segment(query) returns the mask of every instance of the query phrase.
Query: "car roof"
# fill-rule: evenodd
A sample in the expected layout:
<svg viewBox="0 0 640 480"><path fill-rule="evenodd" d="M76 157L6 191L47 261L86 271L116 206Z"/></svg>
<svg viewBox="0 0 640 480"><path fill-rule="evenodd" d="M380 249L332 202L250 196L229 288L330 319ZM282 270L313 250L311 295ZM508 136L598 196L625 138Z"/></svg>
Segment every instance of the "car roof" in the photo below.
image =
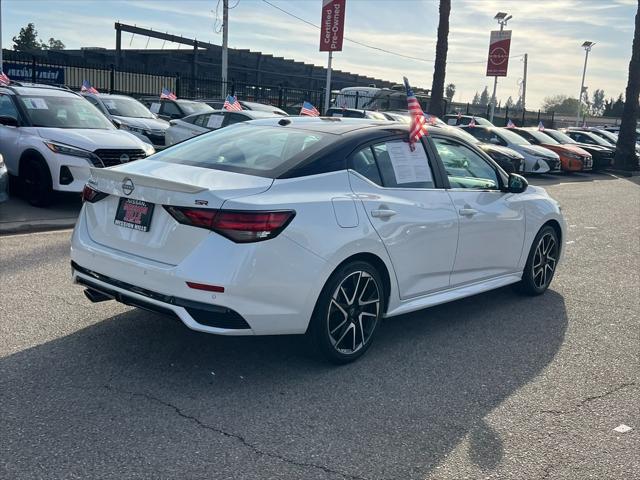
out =
<svg viewBox="0 0 640 480"><path fill-rule="evenodd" d="M0 87L18 95L54 96L67 95L79 96L78 94L66 88L42 84L24 83L12 83L12 84Z"/></svg>
<svg viewBox="0 0 640 480"><path fill-rule="evenodd" d="M135 98L130 96L117 94L104 93L100 92L96 94L92 93L82 92L80 92L81 95L86 96L92 96L101 98L105 97L106 98L114 98L131 99L135 100Z"/></svg>

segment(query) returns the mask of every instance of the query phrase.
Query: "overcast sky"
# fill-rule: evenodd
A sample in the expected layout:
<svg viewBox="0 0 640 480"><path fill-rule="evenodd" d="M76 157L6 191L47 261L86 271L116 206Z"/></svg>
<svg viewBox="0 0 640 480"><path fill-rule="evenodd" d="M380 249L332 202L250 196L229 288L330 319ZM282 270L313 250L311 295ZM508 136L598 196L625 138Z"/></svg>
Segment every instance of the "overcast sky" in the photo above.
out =
<svg viewBox="0 0 640 480"><path fill-rule="evenodd" d="M577 97L584 58L583 41L589 40L597 43L590 54L586 83L590 92L601 87L608 96L617 96L626 86L637 0L452 0L452 5L446 82L457 86L456 101L470 101L476 91L492 85L492 79L485 76L489 31L498 27L493 16L500 10L514 15L507 28L513 30L511 55L529 54L527 107L538 108L545 96L560 94ZM4 48L11 48L11 38L28 22L34 22L42 40L54 37L63 41L69 49L87 46L115 47L115 20L221 44L221 34L214 30L217 0L0 0L2 4L2 39ZM342 52L334 53L334 68L398 82L406 75L413 85L430 88L432 77L438 19L438 0L347 0L345 35L356 41L423 59L418 61L380 52L346 41ZM280 12L261 0L241 0L230 12L230 47L249 49L325 66L327 54L318 52L319 30ZM274 4L316 25L320 23L321 0L269 0ZM509 95L517 99L523 72L522 57L510 58L509 75L498 82L498 98L504 102ZM146 48L147 38L124 35L125 48ZM151 39L147 48L160 48L163 41ZM238 0L230 0L232 7Z"/></svg>

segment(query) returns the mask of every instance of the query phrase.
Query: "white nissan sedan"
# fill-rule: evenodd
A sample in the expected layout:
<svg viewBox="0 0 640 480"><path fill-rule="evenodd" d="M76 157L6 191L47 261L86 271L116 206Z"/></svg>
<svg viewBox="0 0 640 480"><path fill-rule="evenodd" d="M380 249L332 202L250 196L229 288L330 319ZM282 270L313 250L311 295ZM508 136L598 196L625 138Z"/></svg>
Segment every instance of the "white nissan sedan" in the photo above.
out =
<svg viewBox="0 0 640 480"><path fill-rule="evenodd" d="M511 284L530 295L541 294L548 288L561 256L566 227L559 206L542 188L531 186L520 176L503 172L486 154L448 128L430 127L429 134L410 149L407 125L355 119L289 117L241 123L193 138L145 159L107 169L95 169L83 193L84 204L71 241L73 280L84 287L87 298L94 302L112 300L177 317L192 330L227 335L307 334L319 351L332 362L345 363L360 357L371 345L382 317L392 317Z"/></svg>

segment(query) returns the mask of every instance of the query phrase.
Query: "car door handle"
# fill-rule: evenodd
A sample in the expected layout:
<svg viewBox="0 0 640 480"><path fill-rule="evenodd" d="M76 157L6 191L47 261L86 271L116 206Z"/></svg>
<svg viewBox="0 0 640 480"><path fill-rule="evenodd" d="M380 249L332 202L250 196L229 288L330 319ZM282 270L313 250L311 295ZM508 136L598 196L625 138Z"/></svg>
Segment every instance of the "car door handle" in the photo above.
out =
<svg viewBox="0 0 640 480"><path fill-rule="evenodd" d="M397 212L393 210L387 209L376 209L378 210L373 210L371 211L371 215L372 217L381 218L388 218L394 216Z"/></svg>
<svg viewBox="0 0 640 480"><path fill-rule="evenodd" d="M463 216L472 216L478 213L478 211L472 208L461 208L463 209L459 209L459 214Z"/></svg>

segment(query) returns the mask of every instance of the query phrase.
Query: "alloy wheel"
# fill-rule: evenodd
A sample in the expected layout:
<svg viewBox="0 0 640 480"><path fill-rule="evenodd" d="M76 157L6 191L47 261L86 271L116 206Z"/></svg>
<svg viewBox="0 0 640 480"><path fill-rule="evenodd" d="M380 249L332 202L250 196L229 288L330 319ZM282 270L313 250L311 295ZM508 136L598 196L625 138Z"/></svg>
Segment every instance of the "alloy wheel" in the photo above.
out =
<svg viewBox="0 0 640 480"><path fill-rule="evenodd" d="M550 283L557 264L557 251L558 253L557 243L554 237L551 233L547 233L540 238L536 248L533 261L533 282L536 288L543 289Z"/></svg>
<svg viewBox="0 0 640 480"><path fill-rule="evenodd" d="M360 270L349 274L339 283L330 299L330 304L327 315L327 327L331 344L336 351L342 354L349 355L356 353L367 345L376 327L381 309L381 299L380 288L374 277L365 271Z"/></svg>

